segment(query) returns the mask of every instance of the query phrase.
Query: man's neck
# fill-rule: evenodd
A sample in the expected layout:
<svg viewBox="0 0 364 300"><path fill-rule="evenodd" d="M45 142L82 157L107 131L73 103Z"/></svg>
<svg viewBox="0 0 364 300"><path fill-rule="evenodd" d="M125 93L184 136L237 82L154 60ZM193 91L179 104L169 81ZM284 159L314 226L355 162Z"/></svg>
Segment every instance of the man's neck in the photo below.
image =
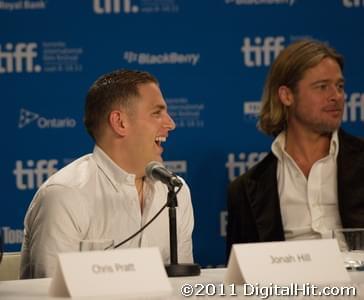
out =
<svg viewBox="0 0 364 300"><path fill-rule="evenodd" d="M121 150L122 148L114 145L99 143L96 144L110 157L110 159L122 169L126 172L130 174L134 174L137 178L141 178L146 175L145 174L145 166L140 165L140 160L134 159L133 161L132 155L129 154Z"/></svg>
<svg viewBox="0 0 364 300"><path fill-rule="evenodd" d="M325 157L329 154L331 135L318 134L318 133L302 131L296 131L288 129L286 132L286 140L285 149L288 154L293 158L307 178L311 169L311 168L315 162Z"/></svg>

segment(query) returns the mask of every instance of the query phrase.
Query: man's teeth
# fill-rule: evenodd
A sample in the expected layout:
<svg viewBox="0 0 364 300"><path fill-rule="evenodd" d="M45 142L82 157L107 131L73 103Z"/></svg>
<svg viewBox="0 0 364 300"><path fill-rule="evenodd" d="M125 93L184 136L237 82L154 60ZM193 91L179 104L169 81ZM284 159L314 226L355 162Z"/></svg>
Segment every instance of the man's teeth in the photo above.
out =
<svg viewBox="0 0 364 300"><path fill-rule="evenodd" d="M154 140L157 140L155 141L160 143L161 142L165 142L166 141L166 137L158 137Z"/></svg>

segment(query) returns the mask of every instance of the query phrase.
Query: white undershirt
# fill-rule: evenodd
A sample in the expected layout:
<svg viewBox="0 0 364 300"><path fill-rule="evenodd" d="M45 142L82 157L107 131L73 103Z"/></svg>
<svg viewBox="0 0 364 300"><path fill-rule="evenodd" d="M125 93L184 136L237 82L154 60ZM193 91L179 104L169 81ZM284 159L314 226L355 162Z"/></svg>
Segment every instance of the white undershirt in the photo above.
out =
<svg viewBox="0 0 364 300"><path fill-rule="evenodd" d="M336 160L338 153L339 144L337 132L335 131L332 136L328 155L314 163L307 178L290 155L285 150L285 144L286 136L285 132L280 133L274 141L272 145L272 151L278 160L277 173L278 190L280 201L280 206L285 237L285 240L325 238L331 238L333 229L342 227L338 207L337 178L337 171Z"/></svg>

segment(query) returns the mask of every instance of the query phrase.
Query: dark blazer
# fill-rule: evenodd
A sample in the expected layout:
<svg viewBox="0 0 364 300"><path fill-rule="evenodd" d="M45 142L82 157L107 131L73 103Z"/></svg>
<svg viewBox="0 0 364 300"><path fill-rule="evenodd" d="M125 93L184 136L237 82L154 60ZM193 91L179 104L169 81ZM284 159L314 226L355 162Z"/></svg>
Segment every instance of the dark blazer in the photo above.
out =
<svg viewBox="0 0 364 300"><path fill-rule="evenodd" d="M277 159L271 151L264 159L244 174L238 177L230 184L228 194L228 213L227 236L227 256L229 255L232 244L237 243L246 243L276 241L284 241L284 235L277 184ZM358 227L364 227L364 141L339 130L339 150L337 159L338 201L339 211L343 228Z"/></svg>

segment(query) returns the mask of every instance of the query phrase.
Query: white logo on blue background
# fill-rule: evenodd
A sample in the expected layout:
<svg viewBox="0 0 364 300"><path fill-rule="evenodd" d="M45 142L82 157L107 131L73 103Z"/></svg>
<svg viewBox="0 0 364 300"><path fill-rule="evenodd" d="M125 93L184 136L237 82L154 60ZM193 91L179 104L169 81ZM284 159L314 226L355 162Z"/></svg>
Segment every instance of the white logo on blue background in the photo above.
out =
<svg viewBox="0 0 364 300"><path fill-rule="evenodd" d="M225 166L228 170L228 177L230 181L233 181L236 177L241 175L243 174L249 169L264 158L267 154L267 152L252 152L248 153L242 152L237 155L237 156L233 153L229 153L228 155L228 159L225 165Z"/></svg>
<svg viewBox="0 0 364 300"><path fill-rule="evenodd" d="M347 100L345 103L344 111L343 116L343 122L349 122L364 121L364 93L361 93L355 92L348 95L346 96Z"/></svg>
<svg viewBox="0 0 364 300"><path fill-rule="evenodd" d="M61 119L57 118L46 118L36 113L23 108L21 108L20 111L19 119L18 124L18 128L23 128L36 121L37 127L41 129L46 129L53 128L51 129L60 128L72 128L76 127L77 123L75 119L73 118L66 117Z"/></svg>
<svg viewBox="0 0 364 300"><path fill-rule="evenodd" d="M154 53L138 53L131 51L124 51L123 56L124 60L130 64L135 63L141 65L151 65L174 64L189 64L193 66L197 65L199 61L200 57L200 53L186 53L168 52L156 54Z"/></svg>
<svg viewBox="0 0 364 300"><path fill-rule="evenodd" d="M147 0L142 1L130 0L93 0L93 10L97 15L118 14L124 13L126 14L149 13L175 13L179 12L179 6L176 2L176 0Z"/></svg>
<svg viewBox="0 0 364 300"><path fill-rule="evenodd" d="M19 121L18 124L18 128L22 128L28 125L34 121L39 118L39 114L35 113L25 109L21 108L20 111Z"/></svg>
<svg viewBox="0 0 364 300"><path fill-rule="evenodd" d="M364 7L364 0L342 0L342 3L344 7L349 8L355 8Z"/></svg>
<svg viewBox="0 0 364 300"><path fill-rule="evenodd" d="M37 161L33 160L28 160L23 162L22 160L17 160L15 163L15 168L13 171L16 180L15 182L17 189L22 190L30 190L35 188L39 188L43 182L58 170L58 160L54 159L46 160L42 159Z"/></svg>
<svg viewBox="0 0 364 300"><path fill-rule="evenodd" d="M284 48L285 37L281 36L274 37L268 36L263 38L258 36L259 37L251 38L247 37L243 39L243 44L241 49L243 56L244 65L247 67L254 67L269 66L278 55Z"/></svg>
<svg viewBox="0 0 364 300"><path fill-rule="evenodd" d="M13 12L11 11L26 10L42 10L46 9L47 2L43 0L27 0L23 1L0 1L0 10Z"/></svg>
<svg viewBox="0 0 364 300"><path fill-rule="evenodd" d="M7 43L4 45L0 44L0 74L7 73L24 73L22 72L31 73L36 73L41 72L42 68L40 65L35 64L38 53L38 47L37 43L17 43L15 44L11 43Z"/></svg>
<svg viewBox="0 0 364 300"><path fill-rule="evenodd" d="M187 161L185 160L180 160L178 161L164 161L163 164L165 165L167 169L174 173L187 173Z"/></svg>

